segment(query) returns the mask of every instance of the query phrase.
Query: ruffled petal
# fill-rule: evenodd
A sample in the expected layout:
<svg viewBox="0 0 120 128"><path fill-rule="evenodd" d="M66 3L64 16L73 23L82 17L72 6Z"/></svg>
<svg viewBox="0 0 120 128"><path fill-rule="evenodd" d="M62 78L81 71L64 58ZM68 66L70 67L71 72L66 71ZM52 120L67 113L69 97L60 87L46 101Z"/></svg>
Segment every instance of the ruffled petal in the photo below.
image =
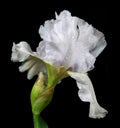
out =
<svg viewBox="0 0 120 128"><path fill-rule="evenodd" d="M54 22L54 20L47 20L49 21L45 21L44 27L42 24L39 29L39 33L42 39L46 41L51 42L52 41L51 37L51 33L53 28Z"/></svg>
<svg viewBox="0 0 120 128"><path fill-rule="evenodd" d="M52 57L56 58L56 63L59 63L59 66L61 66L61 64L66 66L66 61L70 61L67 59L66 58L70 55L68 55L70 50L71 50L72 45L71 44L73 40L74 42L77 38L77 35L78 33L76 29L77 25L77 20L79 20L75 17L71 17L71 16L70 12L66 11L62 11L59 16L56 13L56 20L49 20L45 22L44 26L40 26L39 33L41 37L43 40L42 42L37 49L37 52L42 54L39 54L43 56L43 54L47 56L47 58L45 57L46 60L48 57L48 61L51 61L53 64L53 59L50 60L49 58L51 58L51 54L55 55L57 55ZM41 48L42 50L44 52L41 52ZM62 55L62 61L61 59L60 55L61 57ZM55 57L58 56L57 58ZM49 51L51 52L48 52Z"/></svg>
<svg viewBox="0 0 120 128"><path fill-rule="evenodd" d="M32 52L32 51L29 45L25 42L20 42L20 43L16 45L17 44L13 43L12 52L11 60L14 62L22 62L26 60Z"/></svg>
<svg viewBox="0 0 120 128"><path fill-rule="evenodd" d="M88 23L81 19L79 19L78 26L79 29L77 30L79 31L78 42L81 42L81 46L82 44L85 50L86 49L95 57L97 57L103 50L106 46L107 44L105 40L104 34L103 33L99 31L91 25L88 24Z"/></svg>
<svg viewBox="0 0 120 128"><path fill-rule="evenodd" d="M47 61L53 65L56 66L62 66L63 64L63 58L64 56L60 51L57 46L53 43L49 43L45 41L41 41L39 44L39 46L37 48L37 53L39 56L41 58L46 61Z"/></svg>
<svg viewBox="0 0 120 128"><path fill-rule="evenodd" d="M65 10L58 15L56 12L56 19L54 20L49 20L45 22L44 26L40 26L39 33L41 37L43 40L37 49L37 52L41 54L39 55L44 59L50 62L56 66L65 66L66 68L70 68L75 72L87 72L94 68L94 64L97 56L101 53L106 46L106 42L103 33L94 28L92 25L90 25L85 21L77 17L73 16L71 16L71 14L69 11Z"/></svg>
<svg viewBox="0 0 120 128"><path fill-rule="evenodd" d="M30 79L34 78L33 77L41 72L46 72L46 70L43 60L41 60L37 54L33 52L32 51L29 45L25 42L20 42L19 44L15 44L14 42L12 49L12 53L11 60L14 62L22 62L22 64L19 68L19 71L22 72L29 70L28 71L27 78Z"/></svg>
<svg viewBox="0 0 120 128"><path fill-rule="evenodd" d="M56 12L56 19L54 21L53 19L51 20L45 21L44 27L43 25L40 26L39 33L41 37L44 41L55 43L59 43L63 44L61 42L65 43L69 43L65 41L67 41L70 40L68 41L72 40L77 37L77 30L76 32L78 18L74 17L72 17L70 12L65 10L61 12L60 15L59 14L58 16Z"/></svg>
<svg viewBox="0 0 120 128"><path fill-rule="evenodd" d="M92 55L96 57L103 51L107 44L104 36L103 35L102 33L100 38L94 47L92 47L89 51Z"/></svg>
<svg viewBox="0 0 120 128"><path fill-rule="evenodd" d="M88 72L89 71L93 69L94 68L94 64L96 59L93 55L86 51L82 49L76 48L76 51L72 53L74 54L71 55L71 58L69 62L69 66L71 69L71 71L82 73Z"/></svg>
<svg viewBox="0 0 120 128"><path fill-rule="evenodd" d="M72 71L77 72L87 72L93 69L94 68L94 64L97 56L101 53L106 46L106 43L103 33L100 32L83 20L81 19L79 19L78 22L78 38L76 42L73 42L71 46L72 46L71 50L72 52L71 56L72 56L70 60Z"/></svg>
<svg viewBox="0 0 120 128"><path fill-rule="evenodd" d="M68 74L73 78L76 80L78 88L79 88L78 94L81 100L85 102L90 102L90 104L89 117L94 118L101 118L105 117L108 112L98 104L95 93L93 87L92 83L91 82L91 81L86 73L77 73L68 71Z"/></svg>

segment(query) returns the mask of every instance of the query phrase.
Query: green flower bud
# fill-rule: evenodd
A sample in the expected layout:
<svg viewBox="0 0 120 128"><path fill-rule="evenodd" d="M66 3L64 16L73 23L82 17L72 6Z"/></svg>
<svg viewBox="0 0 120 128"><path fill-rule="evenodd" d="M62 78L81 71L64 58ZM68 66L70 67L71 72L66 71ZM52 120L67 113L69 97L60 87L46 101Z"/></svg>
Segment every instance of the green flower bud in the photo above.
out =
<svg viewBox="0 0 120 128"><path fill-rule="evenodd" d="M47 87L45 84L45 78L43 74L41 72L39 76L38 77L38 78L35 83L32 89L31 94L31 100L32 110L33 114L37 114L36 115L40 114L41 111L48 105L52 98L54 90L54 87Z"/></svg>

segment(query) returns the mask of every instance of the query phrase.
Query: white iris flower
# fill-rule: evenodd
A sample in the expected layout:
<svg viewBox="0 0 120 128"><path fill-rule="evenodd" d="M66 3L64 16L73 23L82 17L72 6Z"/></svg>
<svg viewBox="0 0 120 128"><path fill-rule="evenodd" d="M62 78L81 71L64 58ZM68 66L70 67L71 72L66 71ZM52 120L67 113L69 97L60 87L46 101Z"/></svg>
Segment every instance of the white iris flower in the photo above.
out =
<svg viewBox="0 0 120 128"><path fill-rule="evenodd" d="M30 79L34 77L35 75L39 75L41 71L42 72L47 75L47 70L44 62L48 62L56 67L62 66L67 69L67 71L68 75L75 79L79 90L78 94L81 100L86 102L90 102L90 106L89 117L94 118L102 118L107 114L107 110L106 110L99 105L96 98L92 84L87 74L87 72L93 69L96 58L103 50L106 46L106 42L103 33L100 32L83 20L77 17L70 15L72 14L68 11L64 10L58 16L55 12L56 16L56 19L45 21L45 24L40 26L39 33L42 39L43 39L39 44L39 45L36 50L36 52L33 52L27 42L21 42L18 44L13 43L12 51L12 55L11 60L15 62L22 62L22 64L19 68L20 72L23 72L28 70L27 78Z"/></svg>

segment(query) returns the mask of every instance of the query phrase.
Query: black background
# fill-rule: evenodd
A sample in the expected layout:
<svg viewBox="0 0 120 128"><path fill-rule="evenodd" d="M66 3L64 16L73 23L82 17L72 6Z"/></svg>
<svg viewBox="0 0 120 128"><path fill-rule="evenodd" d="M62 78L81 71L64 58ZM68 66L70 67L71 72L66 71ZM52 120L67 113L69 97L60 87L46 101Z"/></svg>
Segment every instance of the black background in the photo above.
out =
<svg viewBox="0 0 120 128"><path fill-rule="evenodd" d="M63 10L69 10L73 15L85 20L99 30L104 33L107 42L107 46L100 56L98 57L93 70L88 73L93 83L97 98L100 105L107 109L109 113L105 118L101 119L92 119L88 117L89 109L89 104L81 101L78 96L78 89L75 80L69 77L63 80L60 84L56 86L55 92L52 101L46 108L42 113L42 116L48 124L50 128L66 128L71 127L75 128L84 127L96 128L116 127L118 118L118 108L117 110L119 98L117 96L117 85L114 78L117 76L113 71L118 68L113 63L115 58L113 58L115 42L113 38L113 30L114 26L112 25L114 20L116 20L113 11L114 9L107 6L88 6L87 8L86 4L81 4L80 2L76 2L70 3L69 1L65 2L59 1L54 2L42 1L44 2L39 2L37 6L31 2L26 3L22 2L17 2L9 5L9 3L5 3L2 12L2 24L1 28L3 28L2 33L4 39L2 43L1 52L1 62L2 66L1 71L2 71L1 94L1 104L2 108L1 111L3 114L2 118L3 120L3 128L11 127L12 128L33 128L32 116L30 102L29 98L31 89L37 77L35 77L31 80L27 80L26 73L20 73L18 70L20 63L14 63L10 61L11 55L11 50L13 42L18 43L21 41L27 41L30 45L34 51L38 45L41 39L38 33L39 26L45 22L43 21L55 18L55 11L59 14Z"/></svg>

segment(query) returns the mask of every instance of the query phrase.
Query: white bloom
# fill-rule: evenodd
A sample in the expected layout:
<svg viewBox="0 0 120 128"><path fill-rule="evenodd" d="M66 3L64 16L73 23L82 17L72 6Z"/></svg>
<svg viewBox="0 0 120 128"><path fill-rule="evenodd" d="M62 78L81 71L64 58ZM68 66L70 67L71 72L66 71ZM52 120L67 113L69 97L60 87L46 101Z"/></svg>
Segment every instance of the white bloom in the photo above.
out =
<svg viewBox="0 0 120 128"><path fill-rule="evenodd" d="M23 62L22 66L18 67L21 72L28 70L28 79L31 79L33 76L42 72L46 73L46 68L44 64L44 60L50 63L55 66L63 66L67 69L71 69L68 73L72 78L76 79L79 90L80 89L78 93L82 101L90 102L90 112L89 116L93 118L100 118L105 116L107 112L106 110L99 106L99 105L96 99L92 84L86 73L92 69L93 69L96 58L102 51L105 48L106 44L103 33L102 33L94 28L86 22L78 17L72 16L71 15L69 11L62 11L59 16L56 13L56 19L54 20L49 20L45 22L44 26L42 25L40 26L39 33L42 39L43 39L39 44L37 48L36 52L32 52L32 51L29 45L25 42L21 42L18 44L13 44L11 61L12 60L13 61Z"/></svg>

